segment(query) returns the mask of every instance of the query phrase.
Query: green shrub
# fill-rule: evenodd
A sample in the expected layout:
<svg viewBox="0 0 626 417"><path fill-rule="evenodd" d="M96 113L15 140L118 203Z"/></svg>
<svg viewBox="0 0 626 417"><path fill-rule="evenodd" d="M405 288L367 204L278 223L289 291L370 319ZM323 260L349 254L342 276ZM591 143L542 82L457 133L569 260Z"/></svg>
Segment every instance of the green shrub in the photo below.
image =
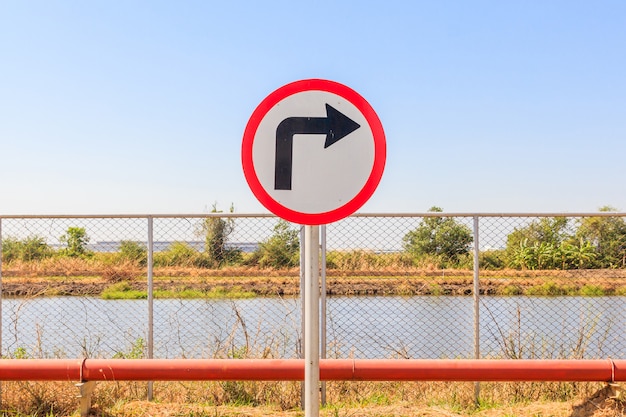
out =
<svg viewBox="0 0 626 417"><path fill-rule="evenodd" d="M139 263L141 265L145 265L147 262L147 248L143 244L133 241L125 240L121 242L119 250L119 258L122 260L126 260Z"/></svg>
<svg viewBox="0 0 626 417"><path fill-rule="evenodd" d="M504 287L502 291L502 295L509 296L515 296L522 295L524 291L523 290L520 286L516 285L508 285Z"/></svg>
<svg viewBox="0 0 626 417"><path fill-rule="evenodd" d="M355 250L346 252L334 251L329 252L326 257L327 267L329 263L336 269L343 270L364 270L380 266L380 260L376 254L360 250Z"/></svg>
<svg viewBox="0 0 626 417"><path fill-rule="evenodd" d="M262 268L287 268L299 265L299 231L291 228L289 223L280 219L273 229L273 235L265 241L260 243L255 255L252 259Z"/></svg>
<svg viewBox="0 0 626 417"><path fill-rule="evenodd" d="M503 269L506 265L506 254L504 250L488 250L486 251L481 251L479 254L479 264L481 269L490 270L498 270Z"/></svg>
<svg viewBox="0 0 626 417"><path fill-rule="evenodd" d="M241 249L229 247L227 243L230 235L235 231L235 220L232 218L217 216L212 216L202 220L198 232L199 235L204 237L205 245L204 254L208 261L215 267L231 264L239 263L242 259ZM214 204L211 213L217 214L223 212L217 210L217 204ZM230 213L234 213L234 207L232 204L230 208Z"/></svg>
<svg viewBox="0 0 626 417"><path fill-rule="evenodd" d="M69 227L64 235L60 236L60 241L67 246L59 252L63 255L71 257L81 257L89 254L86 248L90 238L86 233L86 229L81 227Z"/></svg>
<svg viewBox="0 0 626 417"><path fill-rule="evenodd" d="M403 238L403 245L406 252L410 254L418 261L428 258L436 261L435 265L440 268L465 267L473 239L472 231L466 226L460 223L455 218L439 217L425 217L416 228L405 234ZM442 213L442 209L435 206L428 210L433 213Z"/></svg>
<svg viewBox="0 0 626 417"><path fill-rule="evenodd" d="M568 294L568 289L558 285L551 281L550 281L541 285L533 286L527 289L525 293L532 296L562 296Z"/></svg>
<svg viewBox="0 0 626 417"><path fill-rule="evenodd" d="M119 351L115 354L113 356L114 359L143 359L146 357L147 347L148 349L146 342L143 338L139 337L135 341L130 347L128 352L123 352Z"/></svg>
<svg viewBox="0 0 626 417"><path fill-rule="evenodd" d="M441 296L446 294L446 292L444 288L438 283L432 283L427 287L429 287L429 291L431 295L437 296Z"/></svg>
<svg viewBox="0 0 626 417"><path fill-rule="evenodd" d="M606 291L600 286L587 284L580 288L579 293L580 295L585 296L602 296L606 295Z"/></svg>
<svg viewBox="0 0 626 417"><path fill-rule="evenodd" d="M123 281L111 285L102 292L101 297L107 300L113 300L128 299L132 300L141 299L147 299L147 291L137 290L133 289L131 285L128 281Z"/></svg>
<svg viewBox="0 0 626 417"><path fill-rule="evenodd" d="M42 259L53 255L53 251L47 244L44 238L37 236L31 236L23 240L19 240L15 238L9 237L2 241L2 259L7 262L14 260L29 261Z"/></svg>
<svg viewBox="0 0 626 417"><path fill-rule="evenodd" d="M168 249L162 252L158 252L154 254L154 266L162 266L205 267L209 267L212 262L204 256L198 251L193 248L186 243L182 242L175 242L170 245Z"/></svg>

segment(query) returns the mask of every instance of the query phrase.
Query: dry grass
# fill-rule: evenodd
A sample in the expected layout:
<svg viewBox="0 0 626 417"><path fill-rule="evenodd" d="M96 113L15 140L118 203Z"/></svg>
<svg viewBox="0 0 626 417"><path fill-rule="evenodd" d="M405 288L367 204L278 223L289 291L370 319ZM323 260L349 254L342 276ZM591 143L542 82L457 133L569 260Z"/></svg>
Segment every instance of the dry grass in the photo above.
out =
<svg viewBox="0 0 626 417"><path fill-rule="evenodd" d="M7 285L4 290L7 295L18 296L42 293L52 295L98 295L109 285L119 282L131 282L134 289L142 290L146 283L147 268L134 262L99 256L85 259L58 257L29 262L15 261L3 263L3 280ZM355 262L354 269L327 269L328 293L335 295L471 295L473 290L473 270L444 270L433 268L420 268L398 264L382 264L376 269L369 268L357 269L362 266ZM546 270L540 271L518 270L480 271L482 294L497 295L626 295L626 269L610 270L572 270L566 271ZM158 288L165 289L172 285L185 285L190 289L206 291L214 287L230 288L236 286L261 296L286 295L297 295L299 291L299 268L283 269L260 269L255 267L235 266L212 269L193 267L169 266L154 268L155 284Z"/></svg>
<svg viewBox="0 0 626 417"><path fill-rule="evenodd" d="M600 383L481 383L481 403L474 404L474 383L415 382L411 383L389 382L360 382L339 381L327 383L327 405L321 408L320 416L377 416L382 417L429 416L518 416L522 417L539 416L602 417L624 415L624 404L608 397L609 393ZM148 383L126 382L107 382L96 385L92 403L94 415L127 417L162 416L249 416L253 417L270 416L294 417L304 415L300 408L300 382L154 382L155 401L145 401ZM70 382L3 382L2 387L3 415L76 415L78 403L76 399L77 390Z"/></svg>
<svg viewBox="0 0 626 417"><path fill-rule="evenodd" d="M108 254L98 254L91 257L84 258L62 257L53 257L30 261L13 260L3 263L3 275L10 277L61 276L78 276L101 275L112 269L130 275L145 275L147 268L136 262L113 257ZM407 262L399 261L389 255L372 255L379 261L334 263L327 264L327 272L329 276L368 276L372 277L381 276L452 277L472 278L473 269L441 269L431 265L417 266ZM236 276L240 277L259 276L299 276L299 268L274 269L251 266L236 265L217 268L204 268L189 266L154 266L155 274L174 277L184 276L195 277L220 277ZM481 270L480 275L487 278L576 279L626 279L626 269L586 269L564 270L528 270L505 269L501 270Z"/></svg>

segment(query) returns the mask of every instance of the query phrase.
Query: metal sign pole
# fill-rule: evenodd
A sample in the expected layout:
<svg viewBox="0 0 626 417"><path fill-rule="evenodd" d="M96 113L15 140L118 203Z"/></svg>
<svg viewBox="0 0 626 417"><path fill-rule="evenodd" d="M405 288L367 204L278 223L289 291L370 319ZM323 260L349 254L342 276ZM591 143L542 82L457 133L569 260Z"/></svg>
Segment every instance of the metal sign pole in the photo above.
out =
<svg viewBox="0 0 626 417"><path fill-rule="evenodd" d="M320 307L321 319L320 325L321 327L320 338L321 336L320 359L327 359L327 336L326 332L327 312L326 285L326 225L320 225L320 232L321 244L320 246L321 250L320 263L321 261L320 276L321 280L320 285L321 290L320 299L321 303ZM326 406L326 382L322 381L320 385L321 387L321 402L322 406Z"/></svg>
<svg viewBox="0 0 626 417"><path fill-rule="evenodd" d="M305 285L304 305L305 309L305 372L304 377L305 399L305 417L319 417L319 411L319 330L319 226L313 226L307 225L305 228L305 267L304 271Z"/></svg>
<svg viewBox="0 0 626 417"><path fill-rule="evenodd" d="M300 269L300 299L301 303L300 308L300 337L298 349L298 358L304 359L305 345L305 293L306 295L304 278L305 272L305 248L306 244L305 237L305 227L301 226L299 231L300 237L300 261L299 265ZM300 385L300 406L302 410L304 410L305 398L305 393L304 380Z"/></svg>

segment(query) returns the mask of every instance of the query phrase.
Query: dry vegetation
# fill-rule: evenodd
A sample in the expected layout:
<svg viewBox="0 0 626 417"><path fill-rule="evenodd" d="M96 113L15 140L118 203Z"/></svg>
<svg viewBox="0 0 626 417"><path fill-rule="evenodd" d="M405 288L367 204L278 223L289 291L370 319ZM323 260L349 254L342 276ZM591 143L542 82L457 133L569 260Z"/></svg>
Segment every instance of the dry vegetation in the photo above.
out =
<svg viewBox="0 0 626 417"><path fill-rule="evenodd" d="M472 383L417 382L413 383L328 382L327 387L327 404L321 408L320 416L339 416L403 417L414 416L518 416L522 417L543 416L600 417L624 415L624 403L612 398L613 391L598 383L481 383L481 400L478 405L474 401L474 387ZM147 383L121 382L98 383L93 397L92 414L99 416L139 417L148 416L208 416L223 417L246 416L254 417L269 416L299 417L304 415L300 408L300 383L294 382L154 382L155 401L145 401ZM42 383L26 382L4 382L3 387L3 415L77 415L76 388L69 382Z"/></svg>
<svg viewBox="0 0 626 417"><path fill-rule="evenodd" d="M3 263L3 294L10 296L24 296L36 294L57 295L99 295L112 284L125 281L135 290L145 290L147 269L135 262L108 262L101 260L64 257L55 257L36 261L24 262L17 260ZM374 269L366 265L354 265L355 269L327 269L327 292L331 295L471 295L473 290L473 270L459 270L389 266ZM516 270L480 271L480 293L490 295L626 295L626 270L620 269L604 270L540 270ZM261 269L257 267L224 267L216 269L176 266L154 267L155 289L190 289L205 291L218 287L228 290L234 288L261 296L284 296L297 295L299 291L299 269Z"/></svg>

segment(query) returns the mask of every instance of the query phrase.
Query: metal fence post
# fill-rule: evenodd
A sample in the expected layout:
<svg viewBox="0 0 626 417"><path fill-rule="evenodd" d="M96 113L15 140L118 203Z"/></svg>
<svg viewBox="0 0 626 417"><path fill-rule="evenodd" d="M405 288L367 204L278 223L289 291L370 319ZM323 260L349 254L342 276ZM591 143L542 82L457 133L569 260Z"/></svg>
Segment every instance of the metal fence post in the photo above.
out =
<svg viewBox="0 0 626 417"><path fill-rule="evenodd" d="M2 355L2 335L3 337L2 330L2 312L3 308L2 303L3 298L2 295L2 219L0 216L0 358ZM0 382L0 407L2 404L2 386Z"/></svg>
<svg viewBox="0 0 626 417"><path fill-rule="evenodd" d="M147 220L147 288L148 310L148 332L147 339L148 337L147 355L149 359L153 359L154 349L154 337L153 326L154 322L153 315L153 255L154 248L153 241L153 217L148 215ZM153 381L148 381L147 396L148 401L153 400Z"/></svg>
<svg viewBox="0 0 626 417"><path fill-rule="evenodd" d="M474 320L474 359L480 359L480 335L479 326L480 322L479 301L480 303L479 294L480 287L479 284L479 266L480 268L479 259L479 216L473 216L473 229L474 249L473 253L474 257L473 264L473 298ZM474 390L475 402L478 404L480 392L480 383L475 381Z"/></svg>

